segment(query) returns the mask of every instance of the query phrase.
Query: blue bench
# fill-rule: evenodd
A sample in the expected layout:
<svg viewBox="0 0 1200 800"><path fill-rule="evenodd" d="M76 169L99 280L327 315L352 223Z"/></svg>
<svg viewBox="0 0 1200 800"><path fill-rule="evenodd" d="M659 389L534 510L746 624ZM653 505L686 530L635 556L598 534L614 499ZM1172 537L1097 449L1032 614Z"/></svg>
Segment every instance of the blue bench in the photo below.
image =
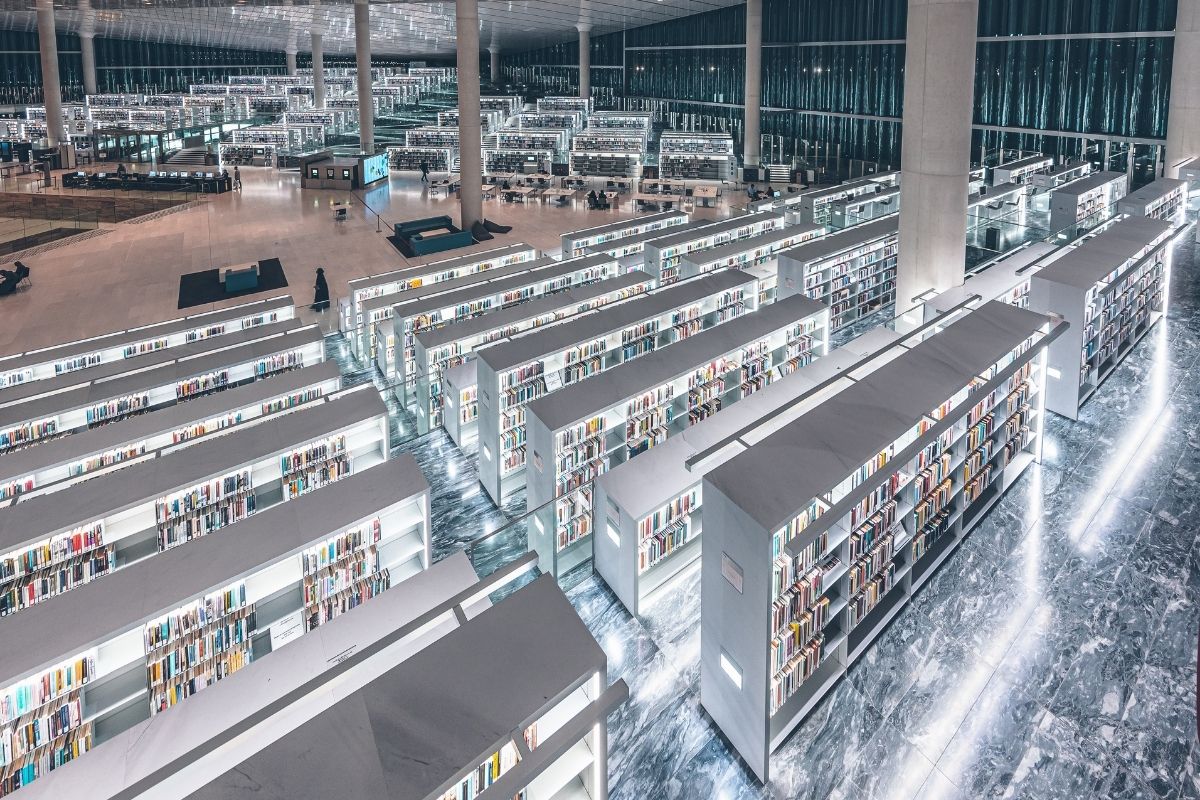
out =
<svg viewBox="0 0 1200 800"><path fill-rule="evenodd" d="M407 256L420 256L470 246L475 243L471 231L464 231L454 226L449 216L444 215L436 217L428 218L394 224L395 239L401 251Z"/></svg>

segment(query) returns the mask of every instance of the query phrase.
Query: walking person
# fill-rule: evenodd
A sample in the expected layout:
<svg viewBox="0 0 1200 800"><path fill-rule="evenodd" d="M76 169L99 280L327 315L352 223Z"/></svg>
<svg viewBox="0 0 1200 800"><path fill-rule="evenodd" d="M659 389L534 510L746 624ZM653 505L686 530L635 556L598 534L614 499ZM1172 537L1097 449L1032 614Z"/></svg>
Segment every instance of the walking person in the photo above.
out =
<svg viewBox="0 0 1200 800"><path fill-rule="evenodd" d="M422 161L419 166L421 173L421 181L424 183L428 183L429 170L429 166L427 162Z"/></svg>
<svg viewBox="0 0 1200 800"><path fill-rule="evenodd" d="M316 275L314 287L314 300L311 309L315 311L323 312L327 310L329 306L329 291L323 268L319 267L316 270Z"/></svg>
<svg viewBox="0 0 1200 800"><path fill-rule="evenodd" d="M233 176L233 188L240 191L242 188L242 182L239 167L235 165Z"/></svg>

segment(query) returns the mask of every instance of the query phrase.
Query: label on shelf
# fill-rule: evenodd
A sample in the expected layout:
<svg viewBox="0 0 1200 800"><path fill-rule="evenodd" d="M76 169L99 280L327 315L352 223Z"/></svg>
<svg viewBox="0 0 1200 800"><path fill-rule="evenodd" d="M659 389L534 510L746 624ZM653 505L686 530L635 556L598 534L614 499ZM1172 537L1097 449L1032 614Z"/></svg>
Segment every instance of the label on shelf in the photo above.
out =
<svg viewBox="0 0 1200 800"><path fill-rule="evenodd" d="M725 553L723 551L721 562L721 574L739 594L743 593L743 569Z"/></svg>
<svg viewBox="0 0 1200 800"><path fill-rule="evenodd" d="M270 628L270 638L273 651L296 640L304 633L303 618L303 609L292 613L273 624Z"/></svg>

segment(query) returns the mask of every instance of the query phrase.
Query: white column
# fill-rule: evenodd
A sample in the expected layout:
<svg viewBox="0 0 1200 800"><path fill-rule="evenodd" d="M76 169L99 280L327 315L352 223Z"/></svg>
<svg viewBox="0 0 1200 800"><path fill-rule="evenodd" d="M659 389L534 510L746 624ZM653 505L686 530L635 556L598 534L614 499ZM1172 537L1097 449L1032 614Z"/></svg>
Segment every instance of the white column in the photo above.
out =
<svg viewBox="0 0 1200 800"><path fill-rule="evenodd" d="M1200 55L1200 0L1178 0L1176 28L1173 47L1172 78L1168 119L1165 164L1167 177L1177 178L1179 165L1200 156Z"/></svg>
<svg viewBox="0 0 1200 800"><path fill-rule="evenodd" d="M483 220L481 131L480 110L480 62L479 21L477 0L456 0L456 28L458 85L460 190L460 228L468 231L473 224Z"/></svg>
<svg viewBox="0 0 1200 800"><path fill-rule="evenodd" d="M85 95L98 94L94 47L95 11L91 9L90 0L79 0L78 8L81 18L79 34L84 88Z"/></svg>
<svg viewBox="0 0 1200 800"><path fill-rule="evenodd" d="M913 297L932 290L940 291L963 283L965 270L965 243L978 9L978 0L909 0L907 29L901 164L902 168L897 293L897 312L905 312L913 306Z"/></svg>
<svg viewBox="0 0 1200 800"><path fill-rule="evenodd" d="M355 0L354 11L357 76L357 90L359 109L359 123L361 148L364 153L374 154L373 117L373 100L372 96L370 30L368 0Z"/></svg>
<svg viewBox="0 0 1200 800"><path fill-rule="evenodd" d="M577 27L579 34L579 98L590 98L590 39L591 23L578 23Z"/></svg>
<svg viewBox="0 0 1200 800"><path fill-rule="evenodd" d="M47 114L47 136L50 146L55 147L61 143L63 126L63 115L53 3L52 0L37 0L36 10L44 100Z"/></svg>
<svg viewBox="0 0 1200 800"><path fill-rule="evenodd" d="M296 75L297 71L297 50L293 48L285 51L285 59L287 75L292 76Z"/></svg>
<svg viewBox="0 0 1200 800"><path fill-rule="evenodd" d="M498 85L500 81L501 65L500 57L502 53L497 45L491 45L488 50L490 57L490 73L489 77L492 83Z"/></svg>
<svg viewBox="0 0 1200 800"><path fill-rule="evenodd" d="M323 34L325 30L325 17L320 8L320 0L313 0L312 4L311 37L311 45L314 93L314 106L318 109L325 109L325 88L323 66Z"/></svg>
<svg viewBox="0 0 1200 800"><path fill-rule="evenodd" d="M761 128L761 68L762 46L762 0L747 0L746 9L745 83L744 94L743 163L745 167L756 167L760 166Z"/></svg>

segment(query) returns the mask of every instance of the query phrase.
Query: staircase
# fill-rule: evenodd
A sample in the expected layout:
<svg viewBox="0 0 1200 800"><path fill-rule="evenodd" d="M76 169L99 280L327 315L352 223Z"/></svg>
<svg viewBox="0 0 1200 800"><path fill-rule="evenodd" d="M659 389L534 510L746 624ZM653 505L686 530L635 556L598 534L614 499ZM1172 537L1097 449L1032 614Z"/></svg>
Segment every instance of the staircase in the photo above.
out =
<svg viewBox="0 0 1200 800"><path fill-rule="evenodd" d="M167 159L167 163L171 165L190 166L202 167L205 166L207 153L206 149L202 147L194 147L181 149L173 154Z"/></svg>
<svg viewBox="0 0 1200 800"><path fill-rule="evenodd" d="M764 165L763 169L766 173L770 182L777 183L785 183L791 180L792 167L789 165L781 165L775 164L773 165Z"/></svg>

